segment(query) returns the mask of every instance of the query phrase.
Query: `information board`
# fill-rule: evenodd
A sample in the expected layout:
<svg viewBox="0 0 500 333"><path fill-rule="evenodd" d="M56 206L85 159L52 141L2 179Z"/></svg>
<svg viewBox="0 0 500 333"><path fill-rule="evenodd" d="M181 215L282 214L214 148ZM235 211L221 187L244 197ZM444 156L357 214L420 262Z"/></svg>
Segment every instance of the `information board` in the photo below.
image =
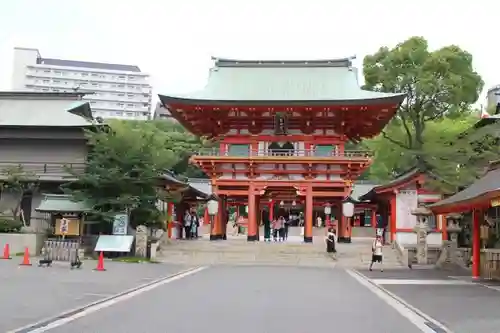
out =
<svg viewBox="0 0 500 333"><path fill-rule="evenodd" d="M131 248L134 238L134 236L130 235L100 235L96 245L94 251L99 252L103 251L104 252L130 252Z"/></svg>

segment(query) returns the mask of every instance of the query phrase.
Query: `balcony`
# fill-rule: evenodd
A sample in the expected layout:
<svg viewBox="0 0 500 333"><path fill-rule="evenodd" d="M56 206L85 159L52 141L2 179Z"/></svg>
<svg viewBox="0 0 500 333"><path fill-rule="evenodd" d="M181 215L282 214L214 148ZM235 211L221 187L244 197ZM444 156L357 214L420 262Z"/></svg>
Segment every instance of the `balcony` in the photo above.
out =
<svg viewBox="0 0 500 333"><path fill-rule="evenodd" d="M248 158L255 159L265 158L278 159L304 158L309 160L313 160L317 159L322 160L365 160L373 158L373 153L369 151L353 150L347 150L341 153L337 151L333 150L331 152L319 151L314 149L304 150L275 149L269 150L263 150L241 149L237 151L221 153L219 148L209 148L198 151L193 158L209 158L218 157L222 159L230 158L231 159L235 158L248 159Z"/></svg>
<svg viewBox="0 0 500 333"><path fill-rule="evenodd" d="M68 171L72 170L73 173L83 173L86 165L85 163L54 163L32 162L0 162L0 179L8 178L9 170L13 170L12 173L27 180L54 181L72 180L74 178L73 174Z"/></svg>

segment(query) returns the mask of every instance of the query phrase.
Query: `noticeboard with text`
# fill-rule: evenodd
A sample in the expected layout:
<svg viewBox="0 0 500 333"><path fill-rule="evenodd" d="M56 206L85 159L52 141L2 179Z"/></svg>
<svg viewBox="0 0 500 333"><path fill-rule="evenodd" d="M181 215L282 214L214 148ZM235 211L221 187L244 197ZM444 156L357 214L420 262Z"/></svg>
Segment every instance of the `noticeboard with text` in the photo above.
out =
<svg viewBox="0 0 500 333"><path fill-rule="evenodd" d="M127 214L116 214L114 218L113 225L113 235L127 235L128 227L128 218Z"/></svg>

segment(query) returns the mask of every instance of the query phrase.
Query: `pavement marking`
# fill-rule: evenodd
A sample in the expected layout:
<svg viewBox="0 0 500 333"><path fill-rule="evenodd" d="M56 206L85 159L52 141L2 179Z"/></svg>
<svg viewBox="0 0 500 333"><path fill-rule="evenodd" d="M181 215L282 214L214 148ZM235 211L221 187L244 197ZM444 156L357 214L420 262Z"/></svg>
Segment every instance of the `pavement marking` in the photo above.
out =
<svg viewBox="0 0 500 333"><path fill-rule="evenodd" d="M476 281L471 278L471 276L449 276L449 278L460 280L472 280L469 282L473 285L478 285L495 291L500 292L500 286L496 285L490 285Z"/></svg>
<svg viewBox="0 0 500 333"><path fill-rule="evenodd" d="M128 290L104 299L98 300L87 305L62 313L55 317L36 323L32 324L7 332L8 333L43 333L65 324L116 304L139 295L143 293L154 289L158 287L181 279L197 273L209 267L207 266L200 266L202 267L193 268L176 273L153 281Z"/></svg>
<svg viewBox="0 0 500 333"><path fill-rule="evenodd" d="M372 282L378 285L473 285L473 283L469 281L457 280L435 280L423 279L419 280L405 279L371 279Z"/></svg>
<svg viewBox="0 0 500 333"><path fill-rule="evenodd" d="M385 302L392 307L404 317L406 318L422 332L427 333L453 333L452 331L433 318L412 306L400 298L381 286L374 283L368 278L355 270L347 269L346 272L352 277L375 294Z"/></svg>

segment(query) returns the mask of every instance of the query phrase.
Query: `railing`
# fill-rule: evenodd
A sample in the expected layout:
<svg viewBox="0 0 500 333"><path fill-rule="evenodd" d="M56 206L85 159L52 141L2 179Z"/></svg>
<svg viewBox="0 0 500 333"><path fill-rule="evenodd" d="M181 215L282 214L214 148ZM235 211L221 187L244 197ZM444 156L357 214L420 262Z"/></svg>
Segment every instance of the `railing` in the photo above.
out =
<svg viewBox="0 0 500 333"><path fill-rule="evenodd" d="M11 170L15 170L15 172L20 172L28 174L41 175L68 175L70 170L76 173L83 173L85 169L86 163L51 163L29 162L0 162L0 175L5 174Z"/></svg>
<svg viewBox="0 0 500 333"><path fill-rule="evenodd" d="M372 152L368 151L353 150L345 151L343 153L333 150L329 152L320 151L312 149L296 149L292 150L284 149L260 150L240 150L231 152L227 151L222 154L218 148L210 148L206 149L202 149L195 154L198 156L217 156L240 157L305 157L328 158L342 157L343 158L369 158L373 156Z"/></svg>

